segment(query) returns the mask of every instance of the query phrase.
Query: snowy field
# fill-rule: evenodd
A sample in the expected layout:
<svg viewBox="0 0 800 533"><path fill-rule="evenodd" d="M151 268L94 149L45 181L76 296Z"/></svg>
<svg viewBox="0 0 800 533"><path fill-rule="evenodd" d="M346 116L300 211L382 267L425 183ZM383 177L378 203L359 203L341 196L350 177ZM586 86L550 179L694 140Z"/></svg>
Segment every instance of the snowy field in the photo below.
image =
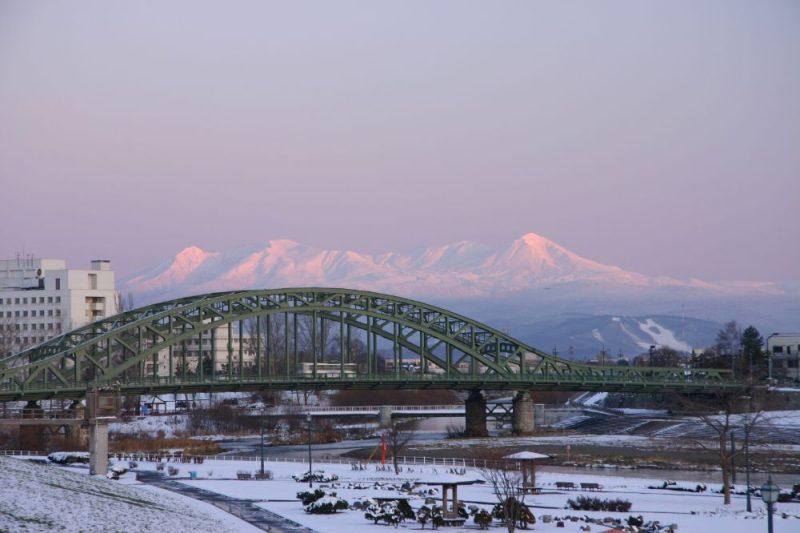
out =
<svg viewBox="0 0 800 533"><path fill-rule="evenodd" d="M589 516L593 518L643 516L645 520L659 520L663 525L678 524L678 532L699 533L722 531L729 533L742 533L767 530L763 503L757 498L753 499L753 513L746 513L744 496L734 496L731 506L722 506L722 495L710 492L692 493L647 489L651 485L661 485L664 480L594 474L590 475L553 473L541 471L536 481L543 489L543 494L525 498L537 518L536 532L578 532L585 522L566 522L566 528L557 528L555 522L544 523L541 517ZM308 486L290 479L293 474L300 474L307 468L303 463L281 462L267 462L265 467L274 473L275 479L270 481L236 480L238 471L254 472L260 467L257 461L208 460L202 465L179 464L181 482L236 498L252 499L259 506L321 532L347 531L352 532L383 531L387 525L375 525L365 519L363 511L350 510L332 515L312 515L305 513L295 494ZM315 468L339 475L337 494L350 502L367 497L408 497L405 493L385 487L374 488L374 483L399 485L403 482L450 476L450 467L410 466L397 476L391 471L377 471L375 464L364 470L354 470L350 464L324 464L315 462ZM571 511L565 508L568 499L581 494L603 498L620 498L632 501L632 509L626 513ZM775 526L776 533L800 532L800 503L778 504ZM489 484L459 487L459 499L468 504L490 509L496 501ZM598 492L557 490L555 482L598 483L604 488ZM480 471L467 469L463 479L483 478ZM424 503L424 497L414 495L409 501L415 509ZM446 528L447 531L473 531L479 529L469 521L463 529ZM419 524L408 522L400 525L400 529L420 530ZM364 489L348 488L348 483L361 483L370 487ZM154 463L140 462L139 469L155 469ZM591 531L604 531L608 528L591 524ZM195 471L199 479L188 480L188 471ZM693 486L692 482L681 482L681 486ZM717 485L709 485L709 490L716 489Z"/></svg>
<svg viewBox="0 0 800 533"><path fill-rule="evenodd" d="M223 533L260 531L208 504L148 486L131 486L123 482L88 476L88 468L64 468L46 464L35 464L23 459L0 457L0 531L15 532L19 531L118 532L156 531L161 533L187 531Z"/></svg>

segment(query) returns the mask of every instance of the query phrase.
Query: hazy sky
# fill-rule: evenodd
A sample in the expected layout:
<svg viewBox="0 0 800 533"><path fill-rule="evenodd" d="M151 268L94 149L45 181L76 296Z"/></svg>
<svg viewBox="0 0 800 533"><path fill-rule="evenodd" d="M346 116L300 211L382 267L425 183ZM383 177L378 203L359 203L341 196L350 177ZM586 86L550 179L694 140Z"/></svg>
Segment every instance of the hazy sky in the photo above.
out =
<svg viewBox="0 0 800 533"><path fill-rule="evenodd" d="M800 280L800 1L539 2L245 2L40 2L0 0L0 257L9 258L22 251L65 259L82 268L94 257L111 258L122 276L164 260L189 243L217 250L288 237L311 245L376 252L468 239L496 246L533 230L582 255L646 274L709 279Z"/></svg>

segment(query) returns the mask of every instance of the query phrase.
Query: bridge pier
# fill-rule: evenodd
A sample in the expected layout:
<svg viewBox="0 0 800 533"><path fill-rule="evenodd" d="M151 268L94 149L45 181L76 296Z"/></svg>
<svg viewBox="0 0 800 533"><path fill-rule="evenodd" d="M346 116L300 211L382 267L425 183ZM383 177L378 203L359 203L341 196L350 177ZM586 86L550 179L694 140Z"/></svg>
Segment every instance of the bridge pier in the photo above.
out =
<svg viewBox="0 0 800 533"><path fill-rule="evenodd" d="M534 403L528 391L519 391L513 400L512 423L512 432L516 435L520 435L532 433L535 427L534 414Z"/></svg>
<svg viewBox="0 0 800 533"><path fill-rule="evenodd" d="M486 401L480 390L472 390L465 403L465 436L469 438L472 437L488 437L486 407Z"/></svg>
<svg viewBox="0 0 800 533"><path fill-rule="evenodd" d="M90 474L95 475L106 475L108 471L108 424L104 421L96 421L88 423L89 431Z"/></svg>
<svg viewBox="0 0 800 533"><path fill-rule="evenodd" d="M20 448L24 450L40 450L44 449L44 431L45 427L42 425L33 425L21 424L19 428ZM38 419L44 418L44 411L36 401L28 401L22 412L22 416L23 420Z"/></svg>
<svg viewBox="0 0 800 533"><path fill-rule="evenodd" d="M379 406L379 427L384 428L392 428L392 411L391 406Z"/></svg>

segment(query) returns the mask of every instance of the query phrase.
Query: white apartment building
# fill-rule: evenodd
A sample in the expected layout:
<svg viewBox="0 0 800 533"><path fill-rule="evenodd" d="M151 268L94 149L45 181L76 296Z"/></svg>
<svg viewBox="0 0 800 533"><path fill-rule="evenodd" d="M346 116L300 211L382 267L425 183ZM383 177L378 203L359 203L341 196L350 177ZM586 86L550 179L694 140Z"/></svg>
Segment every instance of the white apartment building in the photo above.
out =
<svg viewBox="0 0 800 533"><path fill-rule="evenodd" d="M793 333L787 334L775 333L767 337L767 347L769 367L769 375L770 379L775 379L780 382L793 381L800 381L800 333Z"/></svg>
<svg viewBox="0 0 800 533"><path fill-rule="evenodd" d="M117 302L114 273L108 260L92 260L90 270L67 269L65 260L53 259L40 259L29 257L0 261L0 340L3 344L0 351L13 352L35 345L55 336L117 313Z"/></svg>

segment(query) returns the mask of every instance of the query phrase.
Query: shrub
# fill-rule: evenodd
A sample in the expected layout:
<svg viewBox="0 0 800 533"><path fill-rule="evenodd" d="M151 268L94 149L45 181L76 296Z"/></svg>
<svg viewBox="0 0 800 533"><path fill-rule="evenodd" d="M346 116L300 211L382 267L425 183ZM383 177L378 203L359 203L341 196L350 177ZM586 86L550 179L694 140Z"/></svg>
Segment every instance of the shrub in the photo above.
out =
<svg viewBox="0 0 800 533"><path fill-rule="evenodd" d="M496 504L493 509L492 515L500 521L507 522L507 514L511 516L509 518L514 519L516 524L521 528L526 529L529 524L533 524L537 521L527 505L519 501L513 496L507 498L504 502Z"/></svg>
<svg viewBox="0 0 800 533"><path fill-rule="evenodd" d="M337 481L340 478L335 474L328 474L323 471L318 471L311 474L306 472L299 476L293 475L292 477L295 481L300 482L307 483L310 476L312 481L316 482L325 483Z"/></svg>
<svg viewBox="0 0 800 533"><path fill-rule="evenodd" d="M583 496L578 496L575 500L569 499L567 505L574 510L595 511L628 512L632 506L631 501L619 499L611 499L603 500L598 498Z"/></svg>
<svg viewBox="0 0 800 533"><path fill-rule="evenodd" d="M48 455L48 460L54 463L63 465L76 464L89 464L89 452L54 452Z"/></svg>
<svg viewBox="0 0 800 533"><path fill-rule="evenodd" d="M348 502L335 496L325 496L305 506L304 510L311 514L332 514L339 511L348 509L349 505Z"/></svg>
<svg viewBox="0 0 800 533"><path fill-rule="evenodd" d="M492 515L488 511L481 509L474 515L474 523L479 526L480 530L488 530L492 522Z"/></svg>
<svg viewBox="0 0 800 533"><path fill-rule="evenodd" d="M296 497L301 500L302 504L305 506L320 499L326 495L326 491L319 489L317 489L312 492L310 491L304 491L296 493ZM330 495L335 496L337 493L330 493Z"/></svg>

